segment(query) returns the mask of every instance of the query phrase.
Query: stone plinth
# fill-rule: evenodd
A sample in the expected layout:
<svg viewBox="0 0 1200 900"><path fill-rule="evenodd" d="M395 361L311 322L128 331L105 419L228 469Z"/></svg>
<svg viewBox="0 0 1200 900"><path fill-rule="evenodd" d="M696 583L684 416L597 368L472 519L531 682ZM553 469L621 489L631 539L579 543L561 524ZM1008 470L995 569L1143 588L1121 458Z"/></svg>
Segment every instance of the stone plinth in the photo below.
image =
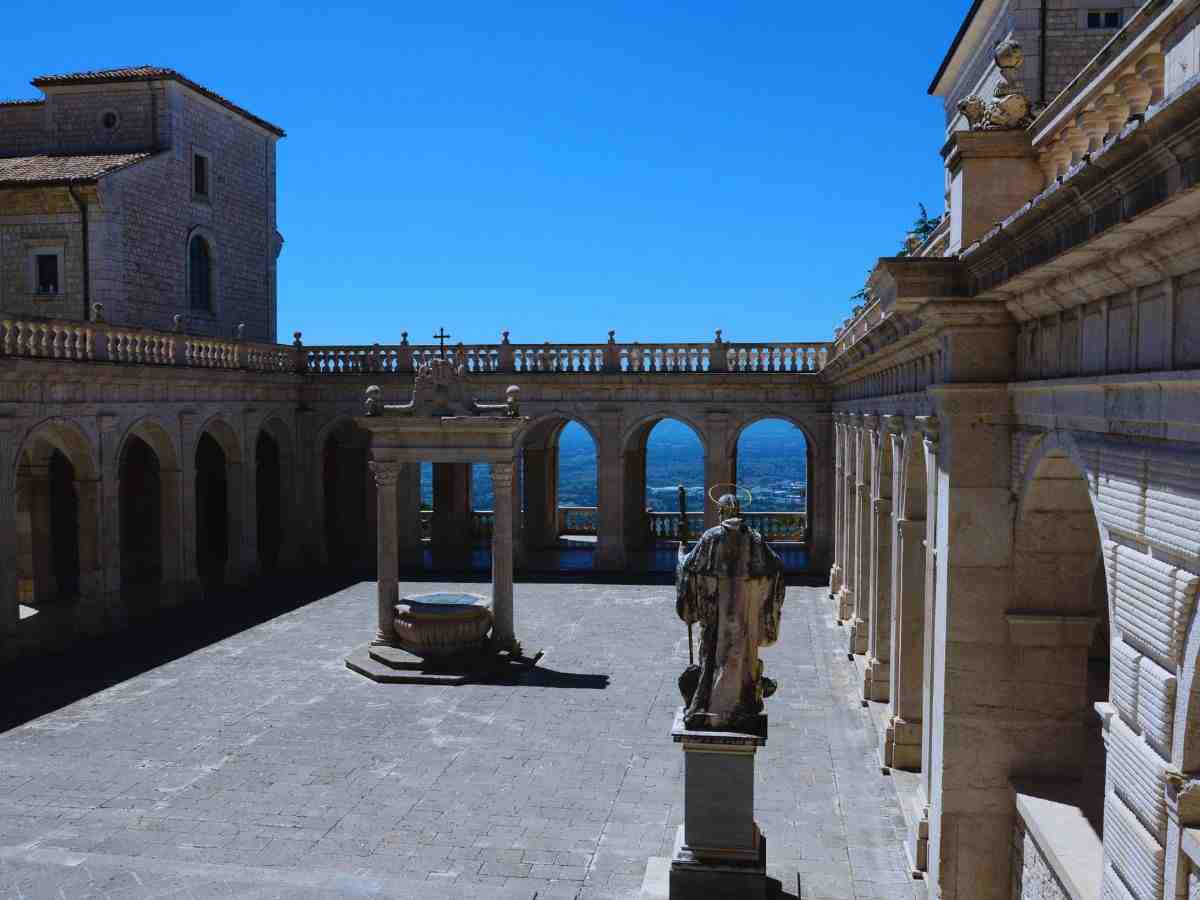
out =
<svg viewBox="0 0 1200 900"><path fill-rule="evenodd" d="M698 731L685 728L682 707L676 715L671 736L684 752L684 821L679 830L669 872L670 900L741 898L766 898L767 892L765 841L754 818L754 767L756 750L767 741L767 716L760 715L757 733Z"/></svg>
<svg viewBox="0 0 1200 900"><path fill-rule="evenodd" d="M395 605L395 642L406 651L423 658L437 658L455 656L475 652L481 648L493 623L491 600L480 595L455 593L436 593L403 598Z"/></svg>

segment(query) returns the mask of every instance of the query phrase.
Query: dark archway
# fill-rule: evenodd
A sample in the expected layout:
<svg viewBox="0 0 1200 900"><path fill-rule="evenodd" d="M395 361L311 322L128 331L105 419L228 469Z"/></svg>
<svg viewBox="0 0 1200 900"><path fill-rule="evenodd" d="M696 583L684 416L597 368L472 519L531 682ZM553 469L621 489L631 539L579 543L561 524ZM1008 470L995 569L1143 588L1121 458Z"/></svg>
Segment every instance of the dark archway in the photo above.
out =
<svg viewBox="0 0 1200 900"><path fill-rule="evenodd" d="M258 435L255 451L255 472L257 528L257 556L260 573L268 575L275 573L279 568L283 539L282 492L282 464L280 446L274 438L265 430Z"/></svg>
<svg viewBox="0 0 1200 900"><path fill-rule="evenodd" d="M590 429L576 420L563 417L553 417L536 423L526 432L522 446L522 478L524 521L522 534L526 552L569 549L594 550L599 524L599 500L597 475L598 453L596 440Z"/></svg>
<svg viewBox="0 0 1200 900"><path fill-rule="evenodd" d="M206 431L197 442L195 463L196 467L195 488L196 560L197 574L206 585L218 585L224 581L229 559L229 525L228 490L229 482L226 456L220 444Z"/></svg>
<svg viewBox="0 0 1200 900"><path fill-rule="evenodd" d="M127 441L121 458L119 479L121 568L122 587L137 587L162 583L163 574L162 518L163 502L162 476L159 458L153 449L141 438L135 435Z"/></svg>
<svg viewBox="0 0 1200 900"><path fill-rule="evenodd" d="M369 470L369 436L351 422L345 420L330 431L322 448L323 524L327 562L334 570L370 569L375 564L376 546L374 525L377 513L374 479Z"/></svg>

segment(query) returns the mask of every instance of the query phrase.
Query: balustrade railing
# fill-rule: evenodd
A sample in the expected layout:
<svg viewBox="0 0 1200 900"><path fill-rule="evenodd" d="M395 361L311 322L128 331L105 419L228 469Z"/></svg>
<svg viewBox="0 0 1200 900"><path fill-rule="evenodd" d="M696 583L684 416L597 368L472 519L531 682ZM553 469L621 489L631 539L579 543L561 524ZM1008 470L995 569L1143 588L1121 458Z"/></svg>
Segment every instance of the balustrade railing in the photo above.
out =
<svg viewBox="0 0 1200 900"><path fill-rule="evenodd" d="M803 542L808 540L808 519L806 513L782 512L753 512L744 514L747 524L759 531L768 541L785 542ZM646 510L646 526L649 538L655 541L697 540L704 530L704 512L688 512L686 535L682 529L683 518L679 512ZM557 534L563 537L597 536L599 524L599 507L558 507L557 514ZM489 543L494 533L495 519L493 510L473 510L471 522L471 536L476 543ZM433 511L424 508L420 513L421 538L431 540Z"/></svg>
<svg viewBox="0 0 1200 900"><path fill-rule="evenodd" d="M1168 37L1187 10L1182 0L1144 4L1058 96L1041 112L1030 129L1040 165L1049 183L1065 176L1091 154L1120 137L1127 124L1141 119L1164 95L1191 74L1193 44L1188 40L1163 54ZM1169 55L1179 53L1183 66L1170 65Z"/></svg>
<svg viewBox="0 0 1200 900"><path fill-rule="evenodd" d="M557 511L557 531L560 536L594 536L598 534L598 524L599 520L597 507L559 507Z"/></svg>
<svg viewBox="0 0 1200 900"><path fill-rule="evenodd" d="M447 346L408 344L406 335L400 344L305 346L298 332L292 345L245 341L240 338L223 338L114 325L101 321L76 322L0 317L0 356L114 362L267 372L287 372L327 375L379 373L411 373L430 360L446 355L472 372L533 375L592 374L617 375L661 374L799 374L820 372L831 356L831 343L745 343L724 341L719 335L712 343L618 343L611 333L607 344L513 344L505 333L501 343Z"/></svg>

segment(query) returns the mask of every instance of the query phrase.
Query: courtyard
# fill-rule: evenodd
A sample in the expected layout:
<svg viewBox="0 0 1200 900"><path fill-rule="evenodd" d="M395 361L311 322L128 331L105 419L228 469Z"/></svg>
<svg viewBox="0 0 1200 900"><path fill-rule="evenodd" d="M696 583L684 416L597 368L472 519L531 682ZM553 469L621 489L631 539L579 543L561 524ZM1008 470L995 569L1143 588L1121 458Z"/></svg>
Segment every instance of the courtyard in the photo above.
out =
<svg viewBox="0 0 1200 900"><path fill-rule="evenodd" d="M511 898L614 900L638 897L648 856L669 856L682 811L681 754L667 736L678 695L675 682L687 659L686 628L675 618L673 587L647 584L521 584L517 591L517 629L527 649L545 649L544 664L510 683L460 686L377 685L345 669L343 656L373 633L374 584L359 583L309 602L242 595L227 601L223 624L188 613L95 649L13 673L0 733L0 896L16 898L280 897ZM909 898L921 895L902 858L903 818L876 758L874 732L855 694L843 634L829 614L827 588L791 587L785 604L781 642L763 653L768 672L781 683L770 704L771 739L759 758L756 805L768 845L769 871L787 895L809 898ZM405 584L401 591L424 592L452 585ZM108 650L119 656L103 671L100 664Z"/></svg>

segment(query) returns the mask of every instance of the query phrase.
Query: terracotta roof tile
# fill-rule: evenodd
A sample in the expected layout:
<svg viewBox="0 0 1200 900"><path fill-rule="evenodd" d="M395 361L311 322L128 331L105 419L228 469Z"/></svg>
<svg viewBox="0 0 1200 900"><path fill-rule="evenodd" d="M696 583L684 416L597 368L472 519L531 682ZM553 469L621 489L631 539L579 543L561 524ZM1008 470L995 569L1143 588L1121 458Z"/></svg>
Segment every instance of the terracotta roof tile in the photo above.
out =
<svg viewBox="0 0 1200 900"><path fill-rule="evenodd" d="M224 97L197 83L192 81L173 69L148 65L85 72L38 76L30 83L37 87L52 87L58 85L69 85L170 80L181 84L214 101L280 137L287 136L281 128L253 114Z"/></svg>
<svg viewBox="0 0 1200 900"><path fill-rule="evenodd" d="M0 100L0 107L9 106L34 106L43 105L45 101L41 99L9 99L5 100Z"/></svg>
<svg viewBox="0 0 1200 900"><path fill-rule="evenodd" d="M145 160L154 154L147 152L116 154L55 156L45 155L5 158L0 158L0 186L42 186L91 182L102 176Z"/></svg>

